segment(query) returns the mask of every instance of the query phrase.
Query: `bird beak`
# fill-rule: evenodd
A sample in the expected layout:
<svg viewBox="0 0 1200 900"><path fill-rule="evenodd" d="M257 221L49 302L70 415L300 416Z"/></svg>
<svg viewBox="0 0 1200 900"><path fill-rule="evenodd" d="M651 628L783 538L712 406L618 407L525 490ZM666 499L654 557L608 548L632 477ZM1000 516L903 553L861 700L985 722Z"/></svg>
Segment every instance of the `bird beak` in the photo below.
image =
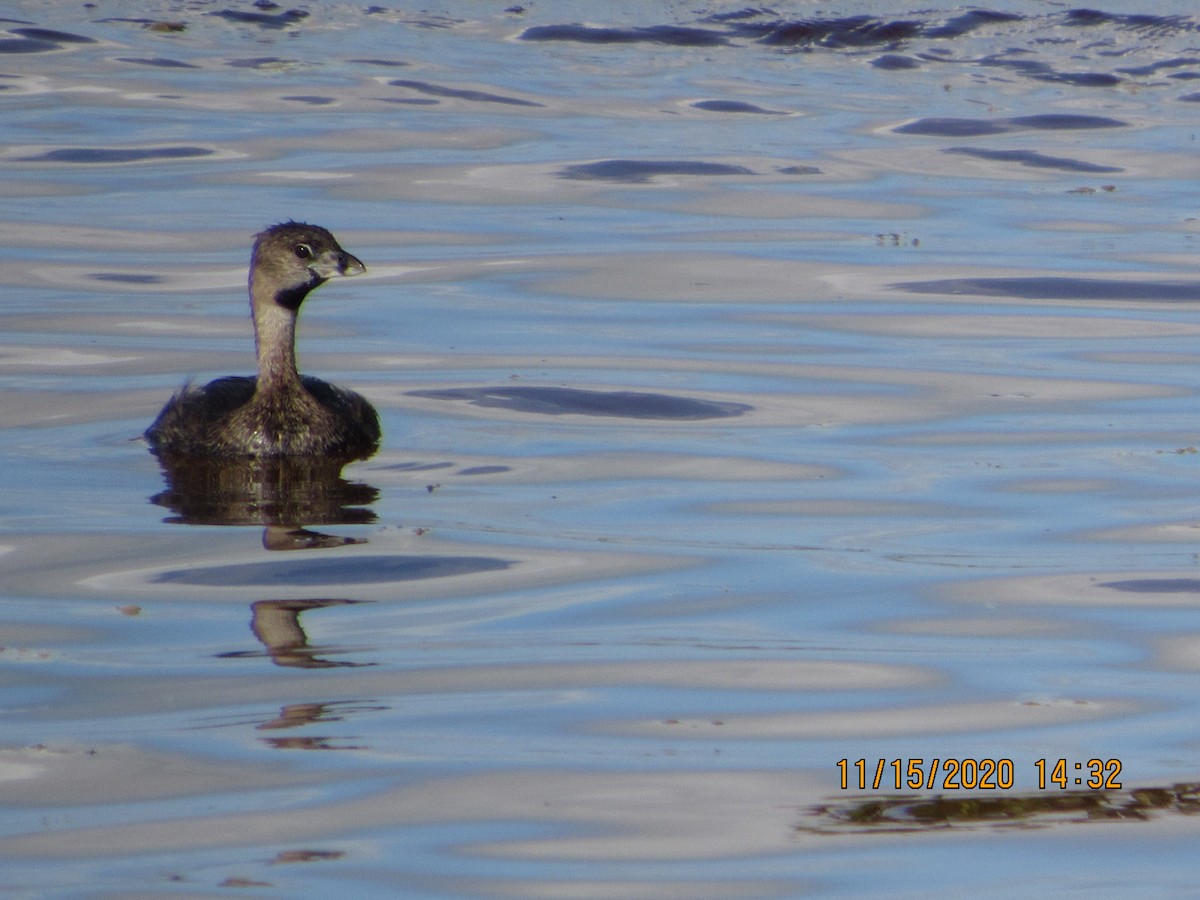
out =
<svg viewBox="0 0 1200 900"><path fill-rule="evenodd" d="M307 267L322 279L326 279L336 276L352 276L366 272L366 266L356 257L343 251L325 251Z"/></svg>
<svg viewBox="0 0 1200 900"><path fill-rule="evenodd" d="M345 276L351 276L365 273L366 269L365 265L356 257L350 254L342 252L339 262L339 274Z"/></svg>

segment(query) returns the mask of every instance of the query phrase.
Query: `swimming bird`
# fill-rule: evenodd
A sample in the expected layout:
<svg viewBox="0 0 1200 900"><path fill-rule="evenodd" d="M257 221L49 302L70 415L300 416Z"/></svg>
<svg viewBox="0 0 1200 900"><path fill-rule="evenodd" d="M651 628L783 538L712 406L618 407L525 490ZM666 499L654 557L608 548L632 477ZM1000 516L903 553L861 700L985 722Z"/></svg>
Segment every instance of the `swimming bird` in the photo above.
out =
<svg viewBox="0 0 1200 900"><path fill-rule="evenodd" d="M333 277L365 273L364 263L344 250L329 231L319 226L291 221L267 228L256 236L251 256L249 287L259 375L221 377L202 387L187 385L172 397L145 434L152 450L161 456L276 457L331 455L351 458L369 455L379 445L380 429L377 412L362 396L313 377L298 374L295 357L295 331L299 308L309 292Z"/></svg>

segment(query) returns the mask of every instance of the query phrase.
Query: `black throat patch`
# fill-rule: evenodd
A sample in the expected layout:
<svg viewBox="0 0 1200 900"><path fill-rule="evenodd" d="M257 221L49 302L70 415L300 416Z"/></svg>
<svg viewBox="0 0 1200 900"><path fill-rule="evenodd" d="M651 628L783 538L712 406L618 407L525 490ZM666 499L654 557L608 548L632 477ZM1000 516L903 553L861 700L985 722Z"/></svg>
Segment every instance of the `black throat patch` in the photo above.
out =
<svg viewBox="0 0 1200 900"><path fill-rule="evenodd" d="M297 312L303 301L310 291L324 283L325 279L314 276L312 280L306 284L291 288L281 290L275 294L275 302L280 306L293 312Z"/></svg>

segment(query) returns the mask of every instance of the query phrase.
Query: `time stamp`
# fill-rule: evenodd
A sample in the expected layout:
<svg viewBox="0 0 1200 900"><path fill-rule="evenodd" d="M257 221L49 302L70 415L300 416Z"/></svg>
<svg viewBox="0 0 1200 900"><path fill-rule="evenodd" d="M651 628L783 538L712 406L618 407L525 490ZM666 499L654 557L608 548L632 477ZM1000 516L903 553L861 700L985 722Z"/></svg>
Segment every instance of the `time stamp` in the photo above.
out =
<svg viewBox="0 0 1200 900"><path fill-rule="evenodd" d="M1016 765L1008 758L965 758L856 759L844 758L836 762L841 790L1005 790L1013 788L1016 780ZM1041 758L1032 763L1039 790L1076 788L1095 790L1120 790L1122 786L1119 779L1122 768L1121 760L1095 758L1080 760Z"/></svg>

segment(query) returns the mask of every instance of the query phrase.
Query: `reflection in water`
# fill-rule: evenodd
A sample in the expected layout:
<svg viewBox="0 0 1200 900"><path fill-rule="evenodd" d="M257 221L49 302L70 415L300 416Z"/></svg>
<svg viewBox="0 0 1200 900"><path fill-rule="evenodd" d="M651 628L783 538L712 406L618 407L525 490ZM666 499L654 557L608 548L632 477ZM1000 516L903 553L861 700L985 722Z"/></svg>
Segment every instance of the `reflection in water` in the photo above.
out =
<svg viewBox="0 0 1200 900"><path fill-rule="evenodd" d="M308 600L264 600L251 603L252 616L251 629L275 664L286 667L309 668L322 668L373 665L370 663L357 663L346 661L335 661L318 657L317 653L329 654L339 652L332 648L311 647L300 621L300 615L306 610L365 602L345 599L312 599ZM220 654L219 658L243 658L262 654L255 652L236 651Z"/></svg>
<svg viewBox="0 0 1200 900"><path fill-rule="evenodd" d="M292 528L282 525L269 525L264 528L262 542L265 549L273 551L280 551L323 548L368 543L365 539L325 534L302 528Z"/></svg>
<svg viewBox="0 0 1200 900"><path fill-rule="evenodd" d="M328 723L342 721L344 717L343 713L367 711L374 712L385 710L386 707L375 705L358 705L350 701L335 701L291 704L282 708L278 717L257 726L259 730L287 729L321 722Z"/></svg>
<svg viewBox="0 0 1200 900"><path fill-rule="evenodd" d="M875 797L865 800L817 806L808 811L818 822L796 826L797 832L832 834L848 831L886 833L923 831L933 829L970 829L982 827L1044 827L1074 823L1124 821L1146 821L1163 814L1195 815L1200 813L1200 783L1189 782L1127 791L1101 790L983 796L977 795L958 798L902 796Z"/></svg>
<svg viewBox="0 0 1200 900"><path fill-rule="evenodd" d="M316 723L328 723L342 721L344 712L379 711L387 708L382 706L363 706L354 704L350 701L291 704L282 708L277 718L264 722L256 727L260 730L273 730L297 728ZM267 744L278 749L305 749L312 750L365 749L355 745L335 745L330 742L339 739L329 736L304 736L295 735L286 737L275 737L263 739Z"/></svg>
<svg viewBox="0 0 1200 900"><path fill-rule="evenodd" d="M341 470L350 458L329 457L232 459L161 456L160 460L168 488L150 499L178 514L164 521L189 524L262 525L262 546L269 551L319 549L365 543L364 539L325 534L302 527L305 523L363 524L375 521L375 514L365 507L379 498L377 488L341 478ZM313 669L372 664L332 660L316 654L336 651L310 647L299 617L306 610L361 602L347 599L261 600L251 604L252 616L251 629L277 666ZM237 658L257 654L234 652L219 656Z"/></svg>
<svg viewBox="0 0 1200 900"><path fill-rule="evenodd" d="M308 862L340 859L346 854L342 851L332 851L303 849L299 850L282 851L271 860L269 864L281 864L303 862Z"/></svg>
<svg viewBox="0 0 1200 900"><path fill-rule="evenodd" d="M328 736L292 736L288 737L264 739L264 742L275 749L288 750L300 749L305 750L361 750L367 748L356 745L336 745L329 742L335 739Z"/></svg>
<svg viewBox="0 0 1200 900"><path fill-rule="evenodd" d="M358 540L321 534L303 529L306 524L370 524L376 515L366 507L377 499L380 492L373 486L344 479L340 471L352 458L340 457L260 458L231 459L163 456L160 460L168 488L150 499L177 514L164 520L169 523L209 525L263 525L263 546L269 550L313 549L362 542Z"/></svg>

